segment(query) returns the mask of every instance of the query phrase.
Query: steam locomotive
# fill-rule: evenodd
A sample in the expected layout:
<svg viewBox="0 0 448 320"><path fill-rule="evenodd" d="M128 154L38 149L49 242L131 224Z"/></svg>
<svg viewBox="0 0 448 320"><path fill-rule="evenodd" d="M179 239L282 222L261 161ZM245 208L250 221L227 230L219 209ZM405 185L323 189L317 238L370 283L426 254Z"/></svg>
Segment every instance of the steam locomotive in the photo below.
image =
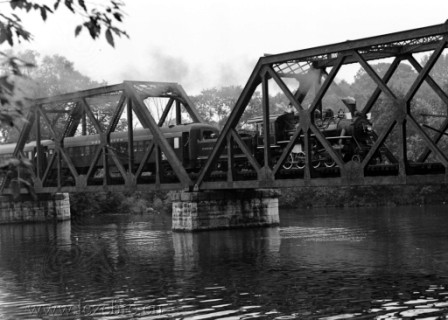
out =
<svg viewBox="0 0 448 320"><path fill-rule="evenodd" d="M322 116L316 118L315 123L333 149L339 152L344 161L361 161L369 151L374 142L370 120L365 116L353 110L348 113L339 113L335 116L331 110L326 110ZM211 125L200 123L189 123L160 128L165 137L184 167L189 172L198 172L206 161L216 142L219 130ZM79 174L86 174L100 145L100 135L89 135L64 138L64 147L74 166ZM270 117L270 146L274 162L278 160L296 130L298 116L293 113L285 113L280 115L274 115ZM248 147L254 157L262 163L263 155L263 121L261 116L248 121L255 129L239 132L242 140ZM335 166L335 162L316 137L311 134L311 163L314 168ZM305 156L303 136L299 136L292 150L282 165L284 170L297 169L303 169L305 165ZM110 147L114 150L124 167L128 168L128 137L127 132L113 132L110 138ZM139 165L153 137L148 129L134 130L134 165ZM246 157L235 143L233 148L236 167L241 169L250 167ZM55 151L55 143L51 140L42 140L41 144L44 151L44 163L48 161L51 156ZM23 152L30 160L36 159L36 142L33 141L25 145ZM0 159L10 157L14 150L15 144L0 145ZM154 151L146 164L143 171L153 174L155 169L155 155ZM216 166L216 170L225 170L227 166L226 151L224 150ZM103 167L101 156L97 163L97 168ZM68 164L62 163L62 168L68 172ZM162 163L169 164L162 153Z"/></svg>
<svg viewBox="0 0 448 320"><path fill-rule="evenodd" d="M375 140L372 130L372 125L368 117L358 112L350 113L346 113L340 112L335 116L329 108L321 118L317 118L316 125L326 139L334 150L339 153L344 162L352 161L359 162L365 157L373 145ZM326 167L332 167L336 165L334 160L327 151L314 134L311 134L310 140L311 148L311 164L313 168ZM301 135L283 165L284 169L288 170L294 167L299 169L303 169L305 165L304 139L303 135ZM282 144L289 143L289 138L278 142L282 151ZM288 136L292 136L295 130L283 130ZM380 161L380 155L376 154L374 158L376 161ZM277 121L281 120L286 115L281 115Z"/></svg>
<svg viewBox="0 0 448 320"><path fill-rule="evenodd" d="M334 150L339 153L344 162L352 161L359 162L366 156L375 141L369 117L355 111L346 113L340 111L336 116L330 109L327 109L322 116L316 117L315 123L318 128ZM285 113L280 115L272 115L269 120L270 130L270 141L271 155L274 159L274 163L278 160L297 129L299 121L298 116L293 113ZM253 152L254 157L261 163L263 158L263 151L264 147L263 140L263 121L262 117L252 118L246 123L255 125L255 128L252 132L245 130L242 139L250 148ZM315 169L321 167L334 167L336 163L314 134L311 134L310 138L311 150L311 164ZM302 133L297 139L292 150L282 165L285 170L296 169L303 169L305 165L304 137ZM380 161L380 155L374 155L375 161ZM206 154L199 153L199 156L205 158ZM241 153L234 156L244 157Z"/></svg>

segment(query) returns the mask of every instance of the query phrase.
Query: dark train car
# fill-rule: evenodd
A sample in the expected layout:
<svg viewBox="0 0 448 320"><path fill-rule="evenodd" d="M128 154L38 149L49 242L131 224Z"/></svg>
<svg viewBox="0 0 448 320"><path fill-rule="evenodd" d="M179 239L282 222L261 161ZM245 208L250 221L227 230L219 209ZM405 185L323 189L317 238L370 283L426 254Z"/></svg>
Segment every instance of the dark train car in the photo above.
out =
<svg viewBox="0 0 448 320"><path fill-rule="evenodd" d="M198 150L197 141L210 138L219 133L218 129L210 125L197 123L178 125L160 128L163 134L186 169L193 169L197 167ZM99 146L100 142L100 135L89 135L85 136L70 137L64 139L64 148L68 154L77 170L81 173L86 173L92 162ZM134 131L133 137L134 143L134 164L139 165L143 158L145 151L151 142L153 137L149 129L139 129ZM126 167L128 166L128 132L113 132L110 136L110 145L120 159L121 163ZM148 161L147 169L153 168L155 163L155 153L153 152ZM49 155L54 151L54 144L49 146ZM102 166L102 158L99 158L97 166ZM166 160L162 154L162 161Z"/></svg>
<svg viewBox="0 0 448 320"><path fill-rule="evenodd" d="M12 157L16 147L16 143L11 143L7 144L0 144L0 165ZM32 142L25 144L23 151L24 156L30 160L35 159L37 150L36 141L32 141ZM42 140L41 143L44 154L44 158L48 157L49 152L49 148L54 149L54 142L51 140Z"/></svg>
<svg viewBox="0 0 448 320"><path fill-rule="evenodd" d="M217 139L213 138L211 139L203 139L197 141L197 159L199 165L206 162L208 158L216 143ZM233 157L236 165L240 170L248 166L247 157L235 141L232 145L233 153ZM241 139L247 146L251 154L254 154L256 149L256 135L249 133L240 134ZM217 164L217 169L227 170L228 148L227 144L221 154L220 159Z"/></svg>

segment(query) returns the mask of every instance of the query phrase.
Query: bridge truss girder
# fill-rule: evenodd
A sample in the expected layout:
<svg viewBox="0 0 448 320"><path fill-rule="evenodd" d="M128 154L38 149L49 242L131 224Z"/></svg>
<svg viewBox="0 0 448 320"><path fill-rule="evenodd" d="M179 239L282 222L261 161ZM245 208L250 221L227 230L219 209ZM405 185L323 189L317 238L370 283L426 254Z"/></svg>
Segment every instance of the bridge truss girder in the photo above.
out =
<svg viewBox="0 0 448 320"><path fill-rule="evenodd" d="M181 122L181 106L194 122L203 122L183 88L176 83L126 81L120 84L35 100L22 130L14 152L14 158L26 157L23 150L27 141L35 139L34 168L34 184L36 193L71 192L123 190L123 184L127 190L186 189L192 186L193 182L161 130L168 115L174 104L177 125ZM87 138L86 125L88 121L93 128L99 141L94 158L87 171L82 173L78 172L70 155L64 147L64 142L74 136L77 130ZM138 168L134 168L134 145L133 126L137 119L144 128L149 130L153 138L145 148L143 159ZM120 130L126 131L127 157L126 161L129 165L125 166L111 144L111 134L115 132L120 119L126 113L127 127ZM94 99L106 99L113 109L108 123L100 123L99 115L94 115L93 104ZM154 118L143 101L149 98L161 98L168 100L158 123ZM152 155L155 155L155 169L154 178L150 183L138 184L137 180L141 177L144 165ZM46 162L43 154L50 151L45 150L43 134L44 129L54 144L54 151ZM163 182L162 156L169 164L174 174L168 183ZM116 186L111 181L109 163L118 169L122 183ZM64 127L60 130L55 130L55 123L50 118L55 115L61 114L67 117ZM103 173L101 184L89 182L95 171L101 160ZM69 171L73 179L71 184L67 186L67 176L64 176L62 163L65 163L65 171ZM10 193L8 180L3 180L2 193ZM49 186L49 174L53 174L53 181ZM53 182L55 172L57 173L57 183Z"/></svg>
<svg viewBox="0 0 448 320"><path fill-rule="evenodd" d="M437 84L429 73L447 45L448 35L448 20L445 24L362 39L297 51L267 56L260 58L220 135L215 146L195 183L197 189L280 187L324 185L395 184L412 183L447 182L448 160L437 144L448 128L448 119L443 123L434 137L430 137L417 122L411 112L411 101L422 84L426 82L448 108L448 93ZM315 110L321 106L323 98L341 67L353 63L358 63L375 83L376 87L361 112L364 116L368 113L382 94L392 101L394 112L383 131L378 132L376 141L363 160L358 163L352 161L344 162L340 154L335 151L316 125L314 117ZM300 122L295 132L278 160L274 163L272 158L269 138L269 81L273 81L296 109L300 117ZM238 134L236 128L254 93L261 86L264 135L263 160L258 162L253 156ZM407 125L420 134L425 145L425 149L418 160L422 162L432 153L443 166L445 173L434 175L409 175L409 163L407 159L406 129ZM380 149L394 128L397 128L400 136L398 156L396 157L386 150L388 161L398 163L398 174L394 176L378 177L366 176L365 171L372 158ZM322 145L340 170L340 176L333 178L325 178L313 177L311 162L311 134ZM305 166L302 178L296 179L278 179L278 172L293 148L296 140L301 134L304 138ZM408 61L418 74L415 80L403 98L397 96L389 86L388 82L402 61ZM315 94L309 109L302 105L304 99L310 91L310 86L301 84L296 92L291 92L285 80L292 77L299 80L306 75L306 68L320 71L320 77L325 76L325 81L314 84ZM235 180L235 170L232 143L236 143L243 152L256 173L256 178ZM216 180L211 177L213 169L216 165L225 148L228 160L226 179ZM368 62L386 58L394 59L388 70L381 78ZM430 53L429 59L423 68L413 55L420 52ZM331 67L331 72L327 72L327 67Z"/></svg>

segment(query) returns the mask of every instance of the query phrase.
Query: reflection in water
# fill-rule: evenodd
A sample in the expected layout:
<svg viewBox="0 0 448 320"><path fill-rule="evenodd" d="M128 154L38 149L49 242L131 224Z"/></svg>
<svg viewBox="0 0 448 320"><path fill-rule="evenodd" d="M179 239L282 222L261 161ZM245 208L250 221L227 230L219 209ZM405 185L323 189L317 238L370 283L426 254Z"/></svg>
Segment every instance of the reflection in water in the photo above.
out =
<svg viewBox="0 0 448 320"><path fill-rule="evenodd" d="M165 215L103 215L74 223L14 225L0 225L0 319L45 319L62 317L66 319L126 319L131 318L154 319L179 318L191 320L258 318L278 319L409 318L430 318L448 314L448 253L447 220L444 207L423 208L323 209L298 212L293 210L281 212L282 225L278 228L218 231L194 233L171 233L170 217Z"/></svg>
<svg viewBox="0 0 448 320"><path fill-rule="evenodd" d="M260 263L270 261L274 263L280 248L280 240L279 227L270 228L241 230L228 230L194 233L173 233L174 261L174 267L176 271L176 276L181 280L189 274L193 275L198 270L207 270L211 264L224 269L215 276L222 277L227 270L231 270L231 266L237 266L245 261L257 261Z"/></svg>

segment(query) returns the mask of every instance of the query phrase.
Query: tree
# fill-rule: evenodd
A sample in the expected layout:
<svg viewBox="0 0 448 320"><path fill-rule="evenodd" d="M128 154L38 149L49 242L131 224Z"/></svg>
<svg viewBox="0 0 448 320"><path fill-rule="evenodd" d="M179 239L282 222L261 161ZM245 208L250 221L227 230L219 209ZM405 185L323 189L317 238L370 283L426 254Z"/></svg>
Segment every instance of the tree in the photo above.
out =
<svg viewBox="0 0 448 320"><path fill-rule="evenodd" d="M437 128L438 128L444 119L440 117L431 117L427 115L437 115L446 114L446 106L433 90L427 83L423 83L412 100L411 103L411 115L415 118L417 122ZM397 97L404 98L410 88L418 75L415 69L408 64L401 62L388 84L391 89ZM352 85L358 108L362 109L370 96L377 86L364 69L360 68ZM371 111L374 124L374 129L381 133L394 112L395 108L391 99L383 93L376 102ZM424 147L423 139L419 133L408 125L407 132L408 159L413 160L417 159ZM431 71L431 75L436 82L446 91L448 88L448 55L442 55ZM389 149L394 152L398 152L398 147L399 139L398 130L393 130L386 141ZM372 68L382 77L388 69L390 65L389 63L372 64ZM433 136L437 132L425 129L429 136ZM422 66L426 63L429 57L425 56L421 62ZM447 147L442 145L442 149Z"/></svg>
<svg viewBox="0 0 448 320"><path fill-rule="evenodd" d="M39 53L31 50L17 53L17 57L24 60L33 62L34 67L23 70L27 77L27 87L28 97L33 98L39 98L53 96L75 91L84 90L106 85L106 82L97 82L82 74L76 70L73 63L62 56L56 55L40 57ZM107 123L111 116L116 105L116 100L99 105L98 103L91 105L93 113L101 115L98 120L101 123ZM0 130L4 142L16 142L18 138L18 129L3 126ZM60 113L49 115L55 130L62 129L57 127L63 127L64 118L68 117L68 114ZM89 134L95 132L92 123L87 128ZM31 131L29 140L35 140L35 131ZM44 133L43 131L43 138L47 138Z"/></svg>
<svg viewBox="0 0 448 320"><path fill-rule="evenodd" d="M32 35L23 25L19 14L37 10L44 21L52 14L57 12L61 7L65 7L71 12L84 19L76 28L74 33L77 37L83 29L87 30L93 39L97 39L103 32L108 43L114 47L114 36L127 36L126 32L115 25L122 23L124 15L122 11L123 3L118 0L110 0L103 6L89 7L84 0L52 0L52 7L29 0L9 0L11 14L0 13L0 45L13 47L15 43L32 40ZM27 85L24 85L24 79L29 73L30 68L34 66L35 56L16 57L3 50L0 53L0 126L13 126L17 120L22 118L30 97Z"/></svg>
<svg viewBox="0 0 448 320"><path fill-rule="evenodd" d="M222 128L243 89L239 86L228 86L228 87L205 89L198 95L192 97L192 100L204 120L210 124L214 124L221 128Z"/></svg>
<svg viewBox="0 0 448 320"><path fill-rule="evenodd" d="M122 10L123 4L120 0L109 0L106 5L95 7L88 7L85 0L48 0L54 3L52 7L29 0L10 0L2 3L9 3L11 11L8 15L4 9L0 14L0 46L8 45L12 47L17 42L32 40L32 35L22 24L19 12L26 13L33 11L38 11L44 21L61 7L65 7L71 12L84 19L75 29L74 33L77 37L83 29L87 29L92 39L97 39L103 32L108 43L114 47L114 36L127 36L126 32L116 26L123 21L123 14ZM9 127L15 127L23 118L29 104L30 94L26 76L35 61L29 61L7 54L3 48L0 52L0 128ZM8 159L0 165L11 172L27 171L32 172L31 163L26 159ZM23 175L18 174L13 176L9 175L9 180L14 184L22 183L29 187L32 182L22 179Z"/></svg>
<svg viewBox="0 0 448 320"><path fill-rule="evenodd" d="M226 87L205 89L198 95L192 97L192 100L204 120L209 123L222 128L226 122L230 113L236 104L243 90L241 86L228 86ZM250 100L239 122L238 126L243 128L249 119L262 115L262 97L259 91L255 91ZM283 109L289 102L283 94L277 94L274 96L270 96L270 111L272 114L285 111Z"/></svg>

